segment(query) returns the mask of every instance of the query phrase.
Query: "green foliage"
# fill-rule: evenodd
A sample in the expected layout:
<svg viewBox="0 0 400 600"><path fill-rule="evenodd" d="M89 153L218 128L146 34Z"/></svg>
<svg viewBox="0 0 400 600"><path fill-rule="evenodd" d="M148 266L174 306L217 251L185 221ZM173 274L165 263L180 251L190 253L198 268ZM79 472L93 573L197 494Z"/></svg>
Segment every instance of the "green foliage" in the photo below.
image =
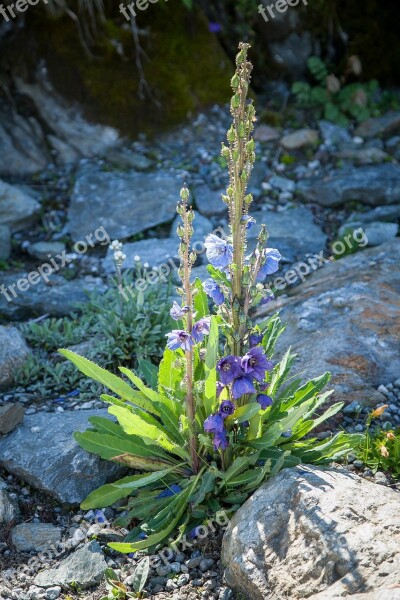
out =
<svg viewBox="0 0 400 600"><path fill-rule="evenodd" d="M360 122L379 114L379 106L374 99L379 88L379 83L375 80L364 83L355 82L346 84L346 75L340 79L330 73L326 64L319 57L313 56L308 59L308 68L312 77L316 81L315 85L300 81L293 83L291 92L295 95L298 105L308 107L314 107L318 109L320 116L329 121L345 126L351 121Z"/></svg>
<svg viewBox="0 0 400 600"><path fill-rule="evenodd" d="M127 587L119 580L118 576L113 569L108 568L105 573L105 580L108 593L106 597L105 595L101 600L126 600L130 598L142 598L142 592L148 578L150 566L149 557L145 557L140 560L135 569L131 578L132 580L131 586L133 587L134 592L129 592Z"/></svg>
<svg viewBox="0 0 400 600"><path fill-rule="evenodd" d="M386 407L386 405L372 412L367 419L367 429L365 437L358 449L358 456L375 474L379 469L389 473L392 477L396 479L400 478L400 427L393 429L390 423L386 423L382 426L378 425L372 428L371 426L374 420L381 416Z"/></svg>
<svg viewBox="0 0 400 600"><path fill-rule="evenodd" d="M205 288L198 279L191 284L191 271L196 258L190 250L194 215L188 204L189 190L183 187L177 211L183 222L179 229L182 288L177 289L182 301L172 311L179 324L168 336L168 343L157 373L147 362L143 368L145 381L125 367L120 367L120 377L70 350L60 350L79 370L113 392L102 396L116 422L97 418L90 418L91 429L74 434L76 441L86 450L131 469L134 473L94 490L82 504L83 509L104 507L126 499L126 515L117 521L126 528L136 523L123 542L109 544L113 549L126 553L155 549L160 545L194 531L220 512L229 516L267 479L283 468L303 463L326 464L345 455L360 442L360 437L340 433L320 442L314 434L316 428L339 411L344 404L338 402L321 409L333 392L322 392L330 379L329 372L304 384L291 373L296 357L289 349L281 358L273 361L276 343L285 329L277 314L260 323L254 325L251 312L270 292L260 281L277 270L280 257L278 250L266 248L267 233L263 225L254 251L247 257L246 234L252 196L246 193L247 182L255 161L254 142L251 137L255 120L253 104L246 102L251 66L247 59L248 44L241 44L236 63L237 69L231 83L234 93L231 104L233 123L227 134L228 144L221 149L229 167L230 182L224 200L229 207L231 235L225 241L209 235L206 242L210 278ZM205 290L219 304L211 310Z"/></svg>

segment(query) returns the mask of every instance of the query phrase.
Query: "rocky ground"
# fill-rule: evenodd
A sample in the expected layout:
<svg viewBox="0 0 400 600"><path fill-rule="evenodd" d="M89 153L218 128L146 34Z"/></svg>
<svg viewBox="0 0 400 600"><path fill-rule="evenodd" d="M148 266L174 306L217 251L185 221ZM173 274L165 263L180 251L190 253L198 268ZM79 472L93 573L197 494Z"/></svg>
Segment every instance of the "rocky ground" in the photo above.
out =
<svg viewBox="0 0 400 600"><path fill-rule="evenodd" d="M57 168L51 165L35 177L0 180L0 256L3 268L0 280L9 296L13 285L57 255L58 272L21 290L9 302L5 294L0 294L0 315L6 326L0 326L0 437L0 463L3 469L0 487L0 589L3 597L15 600L53 599L79 596L98 600L106 590L98 585L107 564L113 567L127 583L136 559L126 559L107 549L107 541L124 536L119 528L99 529L98 515L76 510L89 491L116 475L110 466L78 449L71 432L86 428L89 415L102 414L103 406L96 396L83 399L75 389L43 397L30 388L30 381L14 385L15 372L32 353L21 332L21 323L47 316L63 317L87 299L85 290L97 290L100 295L108 288L113 267L106 241L116 238L124 240L128 268L139 255L144 271L176 258L177 239L172 222L180 187L185 180L192 191L196 211L195 234L199 242L213 227L226 227L226 216L220 194L226 184L226 169L218 154L229 122L228 109L217 107L166 137L117 146L101 158L84 159L76 166ZM370 408L388 403L384 418L394 426L400 424L399 338L400 322L399 240L400 198L400 115L394 112L347 130L323 121L303 128L303 115L297 112L291 127L279 128L260 123L255 132L258 159L250 187L255 199L253 210L259 226L263 220L271 231L270 245L279 248L283 256L282 275L286 277L276 300L265 307L264 315L278 308L289 325L280 349L291 344L299 355L295 370L309 376L331 370L336 398L347 404L329 430L318 433L322 438L338 427L361 432ZM167 566L162 561L153 568L145 591L148 598L236 598L223 579L219 555L220 537L216 535L174 556ZM38 575L44 564L33 560L31 569L20 570L50 540L56 545L62 540L62 553L45 559L45 576ZM389 474L374 474L353 458L348 468L370 480L397 489ZM91 233L96 246L80 254L81 245ZM102 517L112 522L119 509L105 510ZM201 276L205 271L201 256L196 272ZM75 587L66 592L73 571ZM384 489L367 482L380 495ZM250 245L258 230L251 231Z"/></svg>

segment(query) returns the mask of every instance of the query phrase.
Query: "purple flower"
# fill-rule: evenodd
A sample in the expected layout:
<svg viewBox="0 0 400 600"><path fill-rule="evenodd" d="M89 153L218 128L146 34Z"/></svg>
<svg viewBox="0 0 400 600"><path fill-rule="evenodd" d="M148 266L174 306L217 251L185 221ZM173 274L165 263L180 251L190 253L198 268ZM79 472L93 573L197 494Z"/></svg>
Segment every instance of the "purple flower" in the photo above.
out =
<svg viewBox="0 0 400 600"><path fill-rule="evenodd" d="M218 381L216 385L216 395L218 399L220 396L225 386L224 385L222 382Z"/></svg>
<svg viewBox="0 0 400 600"><path fill-rule="evenodd" d="M211 278L209 278L203 282L203 288L206 294L213 300L216 305L221 305L224 301L224 296L220 288L216 282Z"/></svg>
<svg viewBox="0 0 400 600"><path fill-rule="evenodd" d="M229 244L224 240L213 234L209 234L206 238L204 244L206 248L206 254L210 264L217 268L221 270L226 268L233 260L233 246Z"/></svg>
<svg viewBox="0 0 400 600"><path fill-rule="evenodd" d="M210 330L210 326L211 318L209 317L204 317L194 324L192 332L192 337L197 344L203 340L205 335L209 334Z"/></svg>
<svg viewBox="0 0 400 600"><path fill-rule="evenodd" d="M282 258L281 255L277 249L267 248L265 251L265 262L261 267L257 276L257 280L264 280L267 276L276 272L279 268L279 262Z"/></svg>
<svg viewBox="0 0 400 600"><path fill-rule="evenodd" d="M213 443L216 450L221 449L221 450L225 450L228 446L229 444L228 439L225 432L219 432L214 435Z"/></svg>
<svg viewBox="0 0 400 600"><path fill-rule="evenodd" d="M186 332L182 330L175 330L165 335L168 337L167 346L169 349L174 350L181 348L185 350L189 351L193 345L193 341L190 335Z"/></svg>
<svg viewBox="0 0 400 600"><path fill-rule="evenodd" d="M281 437L286 438L290 438L292 435L292 430L290 429L288 430L287 431L282 433L281 436Z"/></svg>
<svg viewBox="0 0 400 600"><path fill-rule="evenodd" d="M221 359L217 364L217 370L219 373L220 381L225 385L227 385L233 381L237 377L242 373L241 364L241 359L236 356L230 355Z"/></svg>
<svg viewBox="0 0 400 600"><path fill-rule="evenodd" d="M222 433L224 430L224 421L221 415L217 414L213 414L213 415L208 416L206 420L204 422L204 430L209 433Z"/></svg>
<svg viewBox="0 0 400 600"><path fill-rule="evenodd" d="M249 374L253 377L258 381L264 381L266 370L271 370L273 367L273 363L269 361L263 350L262 346L257 346L250 349L248 353L243 357L242 362L242 367L245 373Z"/></svg>
<svg viewBox="0 0 400 600"><path fill-rule="evenodd" d="M236 407L235 406L231 401L227 400L224 400L220 405L219 409L218 414L224 419L234 413Z"/></svg>
<svg viewBox="0 0 400 600"><path fill-rule="evenodd" d="M249 230L256 224L256 220L251 216L249 215L245 215L241 218L241 222L246 223L246 229Z"/></svg>
<svg viewBox="0 0 400 600"><path fill-rule="evenodd" d="M209 22L208 27L210 32L213 33L218 33L220 32L222 28L220 24L215 22Z"/></svg>
<svg viewBox="0 0 400 600"><path fill-rule="evenodd" d="M175 301L173 301L173 305L170 311L170 314L173 319L177 321L178 320L182 319L185 314L189 311L189 307L187 306L180 307L178 303Z"/></svg>
<svg viewBox="0 0 400 600"><path fill-rule="evenodd" d="M175 484L172 484L171 486L160 493L156 498L157 499L165 498L173 496L178 493L182 491L182 489L179 485Z"/></svg>
<svg viewBox="0 0 400 600"><path fill-rule="evenodd" d="M235 400L241 397L246 394L253 394L257 392L251 380L248 376L241 376L234 380L232 387L232 395Z"/></svg>
<svg viewBox="0 0 400 600"><path fill-rule="evenodd" d="M258 345L262 342L263 336L263 334L256 332L254 333L252 333L249 337L249 343L251 348Z"/></svg>
<svg viewBox="0 0 400 600"><path fill-rule="evenodd" d="M268 407L272 405L272 400L268 395L264 394L259 394L256 399L257 401L260 405L262 410L264 410Z"/></svg>
<svg viewBox="0 0 400 600"><path fill-rule="evenodd" d="M96 509L94 512L96 522L99 523L104 523L106 520L106 518L102 510Z"/></svg>
<svg viewBox="0 0 400 600"><path fill-rule="evenodd" d="M265 305L267 304L275 298L274 294L272 294L266 297L261 300L260 305Z"/></svg>

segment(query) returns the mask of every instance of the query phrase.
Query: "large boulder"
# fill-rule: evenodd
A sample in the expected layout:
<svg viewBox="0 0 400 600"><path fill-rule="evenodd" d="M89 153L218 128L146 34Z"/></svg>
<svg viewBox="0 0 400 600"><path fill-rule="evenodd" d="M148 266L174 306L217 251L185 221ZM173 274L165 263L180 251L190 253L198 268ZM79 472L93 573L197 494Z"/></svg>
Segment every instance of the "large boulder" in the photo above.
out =
<svg viewBox="0 0 400 600"><path fill-rule="evenodd" d="M121 472L121 468L114 463L102 460L80 448L73 438L74 431L83 431L89 426L88 417L93 416L107 417L107 410L84 410L60 413L40 413L30 416L25 416L23 423L12 433L0 440L0 465L37 489L43 490L64 504L79 504L95 489L110 480L116 479Z"/></svg>
<svg viewBox="0 0 400 600"><path fill-rule="evenodd" d="M0 388L7 387L13 383L15 372L18 368L23 365L29 355L30 351L21 333L15 328L10 326L6 327L0 325ZM0 426L0 433L1 431L1 424Z"/></svg>
<svg viewBox="0 0 400 600"><path fill-rule="evenodd" d="M25 189L12 185L0 180L0 224L8 226L11 231L17 231L30 225L35 220L39 213L40 205L33 193L29 192Z"/></svg>
<svg viewBox="0 0 400 600"><path fill-rule="evenodd" d="M299 355L292 369L308 379L330 370L333 376L332 386L335 390L334 399L350 403L355 400L362 405L373 405L386 399L377 390L380 384L394 381L399 377L400 365L400 274L398 267L400 256L400 239L378 246L335 261L322 262L319 269L309 276L306 282L296 287L287 286L285 292L288 296L271 303L259 310L259 317L280 310L282 320L287 323L287 329L278 342L277 351L282 352L290 346ZM313 263L318 269L318 260Z"/></svg>
<svg viewBox="0 0 400 600"><path fill-rule="evenodd" d="M400 495L397 491L370 482L344 470L322 469L315 467L298 467L284 470L261 487L234 516L224 536L222 550L222 561L226 568L227 583L252 600L298 600L306 598L325 600L398 585L400 564ZM369 598L382 600L393 597L384 593Z"/></svg>

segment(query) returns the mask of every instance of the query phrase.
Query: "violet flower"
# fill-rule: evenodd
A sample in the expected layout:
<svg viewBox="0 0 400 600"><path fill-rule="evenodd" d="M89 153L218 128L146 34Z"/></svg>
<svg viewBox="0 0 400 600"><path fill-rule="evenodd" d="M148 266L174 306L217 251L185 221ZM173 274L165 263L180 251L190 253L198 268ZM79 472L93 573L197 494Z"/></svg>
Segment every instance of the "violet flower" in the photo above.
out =
<svg viewBox="0 0 400 600"><path fill-rule="evenodd" d="M263 350L262 346L257 346L250 349L248 353L243 357L241 365L245 373L250 375L258 381L263 381L265 378L265 373L273 368L273 363L269 361Z"/></svg>
<svg viewBox="0 0 400 600"><path fill-rule="evenodd" d="M272 405L272 398L265 394L258 394L256 400L260 405L262 410L264 410L268 407Z"/></svg>
<svg viewBox="0 0 400 600"><path fill-rule="evenodd" d="M189 351L193 345L193 341L190 335L186 332L182 330L174 330L165 336L168 337L167 346L170 350L176 350L180 348L186 351Z"/></svg>
<svg viewBox="0 0 400 600"><path fill-rule="evenodd" d="M193 339L196 343L203 341L205 335L210 334L210 329L211 317L204 317L194 324L192 331L192 335Z"/></svg>
<svg viewBox="0 0 400 600"><path fill-rule="evenodd" d="M244 215L241 219L241 222L246 223L246 229L249 230L256 224L256 220L252 216L248 215Z"/></svg>
<svg viewBox="0 0 400 600"><path fill-rule="evenodd" d="M173 496L177 494L182 491L182 489L179 485L175 484L172 484L171 486L160 493L156 498L157 499L165 498Z"/></svg>
<svg viewBox="0 0 400 600"><path fill-rule="evenodd" d="M224 269L232 263L233 259L233 246L221 238L220 238L214 234L209 234L205 239L205 244L207 258L211 265L220 270Z"/></svg>
<svg viewBox="0 0 400 600"><path fill-rule="evenodd" d="M223 304L224 300L224 296L220 288L216 282L211 278L209 278L203 282L203 288L206 294L213 300L215 304L219 306L219 305Z"/></svg>
<svg viewBox="0 0 400 600"><path fill-rule="evenodd" d="M235 406L231 401L227 400L224 400L220 405L218 412L219 415L224 419L233 414L235 410Z"/></svg>
<svg viewBox="0 0 400 600"><path fill-rule="evenodd" d="M267 248L265 252L265 259L264 263L261 267L257 275L257 280L264 280L267 276L276 272L279 268L279 262L282 258L281 255L277 249Z"/></svg>
<svg viewBox="0 0 400 600"><path fill-rule="evenodd" d="M246 394L253 394L257 392L249 376L240 376L234 380L232 387L232 395L235 400L241 397Z"/></svg>
<svg viewBox="0 0 400 600"><path fill-rule="evenodd" d="M219 432L214 435L213 443L215 449L217 450L219 449L224 450L229 446L229 442L225 432Z"/></svg>
<svg viewBox="0 0 400 600"><path fill-rule="evenodd" d="M222 433L224 430L224 421L221 415L217 414L213 414L208 416L204 422L204 430L208 433Z"/></svg>
<svg viewBox="0 0 400 600"><path fill-rule="evenodd" d="M173 301L173 305L170 311L170 314L173 319L177 321L183 318L184 315L189 311L189 307L187 306L180 307L178 303L175 301Z"/></svg>
<svg viewBox="0 0 400 600"><path fill-rule="evenodd" d="M262 333L254 332L249 337L249 343L251 348L252 348L259 345L262 341L263 337L263 334Z"/></svg>
<svg viewBox="0 0 400 600"><path fill-rule="evenodd" d="M241 360L238 356L228 355L220 360L217 364L217 370L219 374L220 380L224 385L227 385L233 381L237 377L242 373L241 364Z"/></svg>

